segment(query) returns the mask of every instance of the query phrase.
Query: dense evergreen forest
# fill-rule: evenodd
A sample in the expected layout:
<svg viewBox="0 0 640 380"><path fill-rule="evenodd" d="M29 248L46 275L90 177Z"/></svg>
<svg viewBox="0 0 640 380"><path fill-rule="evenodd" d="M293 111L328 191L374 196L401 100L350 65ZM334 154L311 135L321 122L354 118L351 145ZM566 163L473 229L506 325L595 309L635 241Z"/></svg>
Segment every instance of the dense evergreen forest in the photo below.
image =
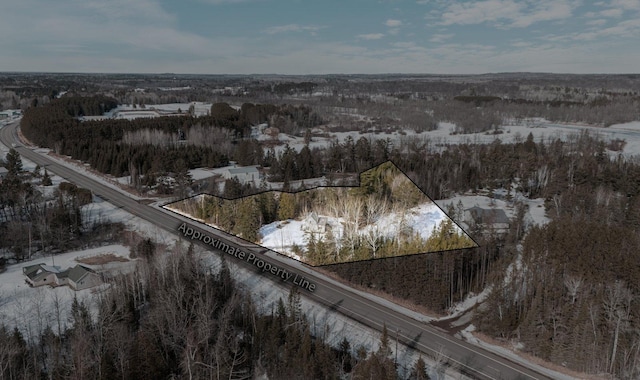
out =
<svg viewBox="0 0 640 380"><path fill-rule="evenodd" d="M186 170L198 167L219 167L228 164L229 160L238 157L242 164L264 164L264 159L261 148L258 154L246 154L248 150L258 149L251 144L241 139L250 133L250 126L270 120L283 128L310 128L320 121L308 108L303 107L244 104L238 111L224 103L212 104L210 115L197 117L187 115L149 119L109 119L98 121L81 121L76 117L101 114L116 106L115 100L101 96L88 97L64 97L40 106L31 107L25 113L21 123L22 132L31 141L37 145L50 148L56 152L88 163L98 171L115 176L133 175L139 183L149 188L157 185L158 178L170 173L174 176L185 176Z"/></svg>
<svg viewBox="0 0 640 380"><path fill-rule="evenodd" d="M6 156L5 163L8 173L0 184L0 250L7 253L0 256L20 261L30 259L32 254L48 254L118 240L124 226L118 223L112 223L96 218L90 219L82 207L92 202L92 195L90 191L67 182L61 182L49 196L45 195L44 187L53 185L47 171L38 167L32 172L23 171L21 157L15 149L11 149Z"/></svg>

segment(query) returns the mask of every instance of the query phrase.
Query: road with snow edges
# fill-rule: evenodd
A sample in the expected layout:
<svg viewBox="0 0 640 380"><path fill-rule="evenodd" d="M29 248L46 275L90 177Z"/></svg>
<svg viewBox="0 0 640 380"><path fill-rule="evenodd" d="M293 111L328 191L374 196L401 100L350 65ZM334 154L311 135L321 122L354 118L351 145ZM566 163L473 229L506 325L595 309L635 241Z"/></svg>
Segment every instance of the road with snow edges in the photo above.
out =
<svg viewBox="0 0 640 380"><path fill-rule="evenodd" d="M68 181L89 189L96 195L123 209L164 229L173 235L179 235L178 227L187 220L193 228L239 247L243 250L260 256L266 262L296 274L300 274L317 286L314 292L301 291L301 295L312 301L319 302L332 310L340 313L381 333L385 324L391 336L396 335L400 342L429 356L437 356L445 359L447 363L466 375L477 379L550 379L552 378L524 365L453 337L444 332L408 316L397 309L365 297L357 291L315 272L312 268L303 266L291 259L281 256L264 255L265 248L253 246L221 231L183 217L172 212L151 207L139 202L131 196L75 171L22 145L17 134L17 122L0 129L0 141L9 147L14 146L21 156L36 163ZM267 276L281 286L289 286L285 281L260 270L254 265L243 260L233 260L238 265L242 265L258 275Z"/></svg>

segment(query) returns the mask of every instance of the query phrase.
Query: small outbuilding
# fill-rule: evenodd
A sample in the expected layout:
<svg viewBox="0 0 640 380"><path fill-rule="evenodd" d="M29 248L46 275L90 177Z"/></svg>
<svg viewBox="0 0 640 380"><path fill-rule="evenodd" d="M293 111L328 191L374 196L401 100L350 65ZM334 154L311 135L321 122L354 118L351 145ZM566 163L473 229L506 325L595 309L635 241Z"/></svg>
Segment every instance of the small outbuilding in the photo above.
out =
<svg viewBox="0 0 640 380"><path fill-rule="evenodd" d="M500 231L504 231L508 230L510 221L503 209L487 209L476 206L466 209L465 209L465 220L474 222L477 224L489 229Z"/></svg>
<svg viewBox="0 0 640 380"><path fill-rule="evenodd" d="M260 183L261 178L260 173L256 164L251 166L237 167L229 167L223 174L224 179L231 179L235 178L243 185L249 183L257 187Z"/></svg>

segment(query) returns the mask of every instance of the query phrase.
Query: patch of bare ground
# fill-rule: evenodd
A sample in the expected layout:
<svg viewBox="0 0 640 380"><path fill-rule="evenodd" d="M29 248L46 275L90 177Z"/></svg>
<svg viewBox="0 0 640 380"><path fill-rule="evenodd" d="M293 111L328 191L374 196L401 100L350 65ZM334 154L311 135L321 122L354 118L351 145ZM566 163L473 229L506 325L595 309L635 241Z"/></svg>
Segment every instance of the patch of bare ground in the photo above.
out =
<svg viewBox="0 0 640 380"><path fill-rule="evenodd" d="M109 263L114 262L126 262L130 261L129 259L121 256L116 255L112 253L105 253L99 255L75 259L80 263L88 265L100 265Z"/></svg>
<svg viewBox="0 0 640 380"><path fill-rule="evenodd" d="M354 284L342 278L334 273L321 268L322 267L313 267L314 270L340 283L350 287L376 296L403 307L410 310L424 315L428 318L438 318L443 316L421 305L417 305L408 301L378 290L364 287L360 285Z"/></svg>
<svg viewBox="0 0 640 380"><path fill-rule="evenodd" d="M480 332L474 331L473 336L484 342L510 351L521 358L527 361L548 369L577 379L586 380L610 380L614 378L610 375L606 374L587 374L575 371L560 365L546 361L540 358L519 350L514 349L511 345L504 341L498 340Z"/></svg>

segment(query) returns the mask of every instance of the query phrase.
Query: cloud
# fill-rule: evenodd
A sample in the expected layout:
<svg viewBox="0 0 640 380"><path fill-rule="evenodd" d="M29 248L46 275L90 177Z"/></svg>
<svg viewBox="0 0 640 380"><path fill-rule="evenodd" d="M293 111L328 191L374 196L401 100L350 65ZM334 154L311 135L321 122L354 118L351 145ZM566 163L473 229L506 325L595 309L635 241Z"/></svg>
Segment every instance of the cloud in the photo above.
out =
<svg viewBox="0 0 640 380"><path fill-rule="evenodd" d="M430 42L439 43L444 42L444 41L453 37L454 37L454 34L434 34L429 40Z"/></svg>
<svg viewBox="0 0 640 380"><path fill-rule="evenodd" d="M599 12L599 14L603 17L612 17L617 18L623 15L623 9L617 8L610 8L612 9L607 9Z"/></svg>
<svg viewBox="0 0 640 380"><path fill-rule="evenodd" d="M103 1L90 0L86 1L74 0L75 6L80 10L89 10L95 15L97 14L104 18L112 20L144 20L173 21L175 17L163 9L157 2L150 0L111 0L107 2Z"/></svg>
<svg viewBox="0 0 640 380"><path fill-rule="evenodd" d="M616 25L608 28L598 29L591 32L575 34L574 38L576 40L593 40L604 37L635 37L640 36L640 19L635 18L620 22Z"/></svg>
<svg viewBox="0 0 640 380"><path fill-rule="evenodd" d="M357 36L358 39L369 40L376 40L380 39L384 37L384 34L380 33L373 33L369 34L361 34Z"/></svg>
<svg viewBox="0 0 640 380"><path fill-rule="evenodd" d="M640 10L640 0L612 0L610 4L611 7L615 8L619 8L627 10Z"/></svg>
<svg viewBox="0 0 640 380"><path fill-rule="evenodd" d="M452 3L442 15L442 25L449 25L458 24L463 25L478 24L490 21L496 21L502 19L514 19L519 15L522 9L523 5L510 0L488 0L469 3Z"/></svg>
<svg viewBox="0 0 640 380"><path fill-rule="evenodd" d="M270 27L264 30L265 33L270 34L275 34L293 32L309 32L313 34L325 27L324 26L308 25L290 24L286 24L288 25L283 25Z"/></svg>
<svg viewBox="0 0 640 380"><path fill-rule="evenodd" d="M458 2L449 5L441 15L441 25L464 25L481 24L486 22L501 23L496 26L524 28L538 22L566 19L572 17L573 10L580 4L571 0L544 0L534 3L519 2L514 0L484 0L482 1L466 2L462 3Z"/></svg>
<svg viewBox="0 0 640 380"><path fill-rule="evenodd" d="M603 19L593 19L595 20L590 20L586 22L587 25L592 26L601 26L605 24L606 24L607 20Z"/></svg>
<svg viewBox="0 0 640 380"><path fill-rule="evenodd" d="M393 28L401 26L403 24L401 20L391 19L387 19L384 24L389 27L393 27Z"/></svg>

